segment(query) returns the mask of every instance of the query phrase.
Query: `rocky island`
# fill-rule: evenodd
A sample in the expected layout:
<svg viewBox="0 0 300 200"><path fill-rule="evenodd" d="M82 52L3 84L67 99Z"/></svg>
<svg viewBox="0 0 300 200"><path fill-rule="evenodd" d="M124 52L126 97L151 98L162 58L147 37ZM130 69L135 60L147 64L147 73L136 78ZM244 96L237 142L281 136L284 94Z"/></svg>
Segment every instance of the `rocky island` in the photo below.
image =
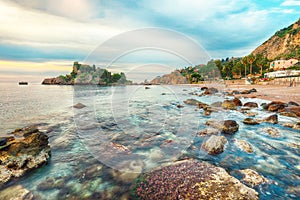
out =
<svg viewBox="0 0 300 200"><path fill-rule="evenodd" d="M115 73L113 74L106 69L96 68L95 64L92 66L84 64L81 64L77 62L73 62L73 69L71 73L66 75L61 75L57 77L53 78L47 78L43 80L42 84L49 85L127 85L132 83L131 81L127 80L125 75L122 71L119 75L119 73Z"/></svg>

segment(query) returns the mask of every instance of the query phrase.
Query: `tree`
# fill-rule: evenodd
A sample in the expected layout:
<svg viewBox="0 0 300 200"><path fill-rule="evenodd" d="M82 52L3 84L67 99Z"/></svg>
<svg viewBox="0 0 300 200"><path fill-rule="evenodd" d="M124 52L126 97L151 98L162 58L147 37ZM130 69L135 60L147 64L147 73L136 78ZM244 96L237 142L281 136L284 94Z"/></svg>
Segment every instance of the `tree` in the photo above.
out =
<svg viewBox="0 0 300 200"><path fill-rule="evenodd" d="M246 78L247 73L246 75L247 71L247 67L248 61L246 56L242 58L241 61L242 65L244 65L245 70L245 74L244 74Z"/></svg>
<svg viewBox="0 0 300 200"><path fill-rule="evenodd" d="M256 56L256 64L260 69L260 73L262 77L263 74L263 67L267 65L268 63L268 61L263 55L259 54Z"/></svg>
<svg viewBox="0 0 300 200"><path fill-rule="evenodd" d="M247 60L250 65L250 74L254 73L253 72L252 69L253 71L253 63L255 60L256 59L254 55L252 54L251 54L247 56Z"/></svg>

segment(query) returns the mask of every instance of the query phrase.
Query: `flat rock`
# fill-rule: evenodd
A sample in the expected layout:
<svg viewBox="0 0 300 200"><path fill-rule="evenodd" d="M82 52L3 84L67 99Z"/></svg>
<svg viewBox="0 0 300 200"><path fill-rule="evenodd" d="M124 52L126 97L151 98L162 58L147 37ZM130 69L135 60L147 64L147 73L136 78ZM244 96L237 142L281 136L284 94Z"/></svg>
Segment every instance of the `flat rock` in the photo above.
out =
<svg viewBox="0 0 300 200"><path fill-rule="evenodd" d="M214 155L222 153L224 151L224 147L227 142L227 139L223 136L219 136L211 135L209 139L202 144L201 148L208 152L208 154Z"/></svg>
<svg viewBox="0 0 300 200"><path fill-rule="evenodd" d="M132 186L132 199L217 199L228 200L249 199L253 200L258 199L258 193L254 190L244 185L237 179L227 173L223 168L217 167L206 162L201 162L194 160L185 160L176 162L172 165L153 170L146 174L142 174Z"/></svg>

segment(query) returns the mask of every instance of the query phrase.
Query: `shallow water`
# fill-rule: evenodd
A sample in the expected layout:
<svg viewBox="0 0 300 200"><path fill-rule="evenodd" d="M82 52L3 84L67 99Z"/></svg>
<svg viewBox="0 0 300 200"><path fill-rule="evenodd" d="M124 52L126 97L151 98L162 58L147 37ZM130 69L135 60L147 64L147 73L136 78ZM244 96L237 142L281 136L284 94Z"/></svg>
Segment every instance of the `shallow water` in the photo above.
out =
<svg viewBox="0 0 300 200"><path fill-rule="evenodd" d="M214 112L211 116L204 116L203 111L198 109L194 106L184 105L183 101L189 98L193 98L209 104L214 102L223 100L225 96L206 96L201 97L189 94L191 92L202 92L197 88L186 86L151 86L149 90L142 86L103 87L95 86L48 86L36 85L22 86L6 84L0 85L1 95L1 113L0 124L3 135L16 128L31 124L38 124L41 130L48 131L52 155L49 164L27 175L17 182L11 184L21 184L33 192L37 199L64 199L73 197L95 199L113 199L128 198L131 183L139 173L148 171L158 166L165 165L181 157L187 156L206 161L224 168L230 173L237 177L235 170L250 168L255 170L270 180L270 183L255 187L259 194L261 199L298 199L300 195L293 190L300 185L300 149L290 144L300 144L300 135L298 131L278 125L264 123L254 126L246 125L242 123L247 114L235 111ZM197 136L197 132L205 128L205 122L211 119L234 119L240 124L240 130L232 136L226 136L228 141L224 152L217 156L208 155L199 146L208 138ZM233 143L234 139L242 139L250 142L254 149L254 153L249 154L242 151ZM279 130L281 135L279 138L273 138L263 133L263 127L273 127ZM258 113L257 117L261 118L271 115L260 107L252 110ZM296 122L295 118L279 116L279 122ZM72 105L80 102L87 106L82 109L73 109ZM241 99L243 103L250 101L255 101L259 104L267 101L256 99ZM184 108L177 108L177 104L183 104Z"/></svg>

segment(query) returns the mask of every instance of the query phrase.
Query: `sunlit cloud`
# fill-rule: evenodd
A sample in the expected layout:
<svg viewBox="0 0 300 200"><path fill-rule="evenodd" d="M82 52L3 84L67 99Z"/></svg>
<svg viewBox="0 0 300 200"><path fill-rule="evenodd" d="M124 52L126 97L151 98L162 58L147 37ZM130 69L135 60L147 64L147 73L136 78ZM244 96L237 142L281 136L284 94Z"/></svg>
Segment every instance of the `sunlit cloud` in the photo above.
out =
<svg viewBox="0 0 300 200"><path fill-rule="evenodd" d="M285 6L300 6L300 1L298 0L286 0L280 5Z"/></svg>

